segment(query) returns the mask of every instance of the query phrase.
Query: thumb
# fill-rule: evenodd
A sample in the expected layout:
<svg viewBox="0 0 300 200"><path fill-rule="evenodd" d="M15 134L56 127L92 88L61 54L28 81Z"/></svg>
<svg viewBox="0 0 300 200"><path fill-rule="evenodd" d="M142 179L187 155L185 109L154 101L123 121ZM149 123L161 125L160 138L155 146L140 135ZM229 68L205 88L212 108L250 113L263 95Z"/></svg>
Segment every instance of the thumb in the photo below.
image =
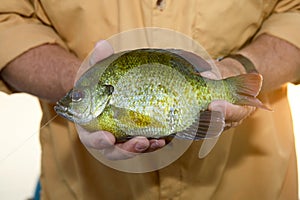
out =
<svg viewBox="0 0 300 200"><path fill-rule="evenodd" d="M214 73L211 71L203 71L205 72L201 72L200 75L203 77L210 79L215 79L213 80L218 79L218 76Z"/></svg>
<svg viewBox="0 0 300 200"><path fill-rule="evenodd" d="M114 51L111 45L105 40L101 40L97 42L93 51L90 57L90 61L89 59L90 65L93 65L99 61L107 57L108 57L114 53Z"/></svg>

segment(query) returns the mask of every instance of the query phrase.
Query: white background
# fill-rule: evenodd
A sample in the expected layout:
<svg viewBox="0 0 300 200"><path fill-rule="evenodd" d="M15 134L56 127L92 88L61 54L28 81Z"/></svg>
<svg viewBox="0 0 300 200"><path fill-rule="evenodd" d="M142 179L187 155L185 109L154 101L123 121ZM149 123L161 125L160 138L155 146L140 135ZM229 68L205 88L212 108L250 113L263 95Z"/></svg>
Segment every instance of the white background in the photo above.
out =
<svg viewBox="0 0 300 200"><path fill-rule="evenodd" d="M0 199L7 200L24 200L33 196L34 191L40 172L40 158L39 131L39 125L42 113L37 99L27 94L19 94L7 95L0 92ZM300 155L300 86L289 85L289 91L290 99L294 121L296 144L298 155Z"/></svg>

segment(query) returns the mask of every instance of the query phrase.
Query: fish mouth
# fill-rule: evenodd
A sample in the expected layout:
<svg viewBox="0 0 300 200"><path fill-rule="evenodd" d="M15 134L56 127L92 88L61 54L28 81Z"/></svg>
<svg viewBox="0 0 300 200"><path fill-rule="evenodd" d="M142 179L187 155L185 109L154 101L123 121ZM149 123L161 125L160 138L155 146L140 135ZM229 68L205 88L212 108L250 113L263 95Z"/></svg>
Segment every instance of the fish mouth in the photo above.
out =
<svg viewBox="0 0 300 200"><path fill-rule="evenodd" d="M62 117L65 118L70 121L77 124L84 124L89 122L90 120L91 122L91 117L90 115L86 115L85 112L79 113L81 112L77 112L71 107L67 106L61 102L59 100L54 107L55 112Z"/></svg>
<svg viewBox="0 0 300 200"><path fill-rule="evenodd" d="M55 112L59 115L73 122L75 122L75 118L74 113L71 113L67 106L62 105L60 102L57 102L55 106L54 107Z"/></svg>

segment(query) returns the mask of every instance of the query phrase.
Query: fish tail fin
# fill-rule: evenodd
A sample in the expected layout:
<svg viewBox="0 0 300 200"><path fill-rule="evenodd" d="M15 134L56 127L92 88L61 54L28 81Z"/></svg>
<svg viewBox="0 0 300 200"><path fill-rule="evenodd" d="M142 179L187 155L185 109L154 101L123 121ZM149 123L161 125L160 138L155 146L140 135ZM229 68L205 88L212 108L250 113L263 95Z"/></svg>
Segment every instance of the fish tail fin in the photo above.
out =
<svg viewBox="0 0 300 200"><path fill-rule="evenodd" d="M265 105L258 99L256 98L260 91L262 86L263 79L262 75L261 75L257 73L251 73L247 74L244 74L228 78L225 80L235 87L235 92L237 95L235 104L242 105L247 105L256 107L261 108L267 110L272 110Z"/></svg>

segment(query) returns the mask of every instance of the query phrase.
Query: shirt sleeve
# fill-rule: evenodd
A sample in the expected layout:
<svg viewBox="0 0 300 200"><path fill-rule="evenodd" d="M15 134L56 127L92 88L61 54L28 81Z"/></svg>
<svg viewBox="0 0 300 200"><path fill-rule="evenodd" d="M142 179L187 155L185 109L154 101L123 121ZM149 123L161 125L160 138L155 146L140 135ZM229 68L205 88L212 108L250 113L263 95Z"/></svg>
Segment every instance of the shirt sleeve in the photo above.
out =
<svg viewBox="0 0 300 200"><path fill-rule="evenodd" d="M12 60L31 48L44 44L49 43L56 43L64 47L67 47L63 41L56 33L50 25L45 23L40 20L36 12L36 6L35 6L27 0L22 1L16 0L3 0L0 5L0 66L0 70L8 64Z"/></svg>
<svg viewBox="0 0 300 200"><path fill-rule="evenodd" d="M277 3L272 13L264 22L260 30L257 34L256 36L266 33L277 37L285 40L299 48L300 48L300 0L282 0Z"/></svg>

